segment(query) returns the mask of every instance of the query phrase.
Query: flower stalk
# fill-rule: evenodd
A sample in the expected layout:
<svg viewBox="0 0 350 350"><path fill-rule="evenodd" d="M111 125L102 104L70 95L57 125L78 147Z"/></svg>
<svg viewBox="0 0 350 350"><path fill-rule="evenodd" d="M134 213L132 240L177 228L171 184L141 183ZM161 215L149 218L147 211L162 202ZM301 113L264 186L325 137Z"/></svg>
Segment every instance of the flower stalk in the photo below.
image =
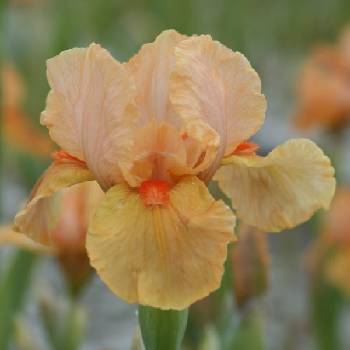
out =
<svg viewBox="0 0 350 350"><path fill-rule="evenodd" d="M188 316L188 309L178 311L176 310L163 310L146 306L139 305L138 312L139 321L142 337L146 350L160 350L164 349L171 350L176 350L180 349L181 343L186 329Z"/></svg>

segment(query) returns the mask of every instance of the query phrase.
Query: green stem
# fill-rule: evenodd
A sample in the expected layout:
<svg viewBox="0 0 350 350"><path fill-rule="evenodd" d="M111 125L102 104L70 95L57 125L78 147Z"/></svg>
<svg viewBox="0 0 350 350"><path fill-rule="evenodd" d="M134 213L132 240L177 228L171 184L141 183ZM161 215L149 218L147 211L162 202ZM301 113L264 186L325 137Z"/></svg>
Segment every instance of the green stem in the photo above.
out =
<svg viewBox="0 0 350 350"><path fill-rule="evenodd" d="M3 93L2 88L2 81L0 84L0 221L2 217L3 196L2 198L3 191L2 186L3 188L3 169L4 168L3 141L4 137L3 132L3 121L4 123L2 112ZM0 75L2 72L4 47L4 40L5 40L4 36L5 30L4 26L5 10L6 12L5 0L0 0Z"/></svg>
<svg viewBox="0 0 350 350"><path fill-rule="evenodd" d="M13 258L8 269L0 282L0 349L5 350L9 348L9 343L14 331L14 326L17 313L21 310L28 287L30 284L31 272L35 261L36 256L30 252L22 251L18 251Z"/></svg>
<svg viewBox="0 0 350 350"><path fill-rule="evenodd" d="M336 350L340 349L340 341L338 332L339 330L339 319L342 307L343 307L343 300L339 292L331 286L326 284L322 281L318 281L320 282L313 286L311 304L312 310L313 328L314 334L320 350Z"/></svg>
<svg viewBox="0 0 350 350"><path fill-rule="evenodd" d="M139 305L139 321L142 337L146 350L179 350L186 329L188 316L188 308L180 311L174 310L162 310L146 306Z"/></svg>

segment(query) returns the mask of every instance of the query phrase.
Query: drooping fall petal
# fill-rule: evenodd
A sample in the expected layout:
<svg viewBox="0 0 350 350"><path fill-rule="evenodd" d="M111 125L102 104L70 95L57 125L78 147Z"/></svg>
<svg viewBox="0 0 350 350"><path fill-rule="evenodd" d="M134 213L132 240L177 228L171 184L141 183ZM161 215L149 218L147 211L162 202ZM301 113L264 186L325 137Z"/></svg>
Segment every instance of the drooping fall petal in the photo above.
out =
<svg viewBox="0 0 350 350"><path fill-rule="evenodd" d="M263 122L266 106L265 98L261 93L261 83L257 74L250 65L248 61L242 54L234 52L218 42L212 40L210 36L194 36L179 43L175 50L176 62L175 71L172 76L170 98L180 116L187 121L203 119L217 131L221 139L221 145L217 157L218 163L225 154L232 151L237 144L249 138L259 129Z"/></svg>
<svg viewBox="0 0 350 350"><path fill-rule="evenodd" d="M170 190L168 202L163 205L147 205L138 193L124 185L117 185L109 190L91 223L87 239L87 247L91 262L104 282L119 296L126 301L166 309L182 309L219 287L226 255L227 244L234 239L234 217L231 211L223 202L214 200L203 183L195 177L186 177Z"/></svg>
<svg viewBox="0 0 350 350"><path fill-rule="evenodd" d="M49 128L51 138L63 149L78 158L85 161L103 188L107 188L120 180L121 176L118 166L118 161L125 153L129 143L128 134L128 129L135 121L133 102L135 92L133 82L124 66L113 58L108 51L95 44L91 44L88 48L70 49L47 61L48 73L48 78L51 88L47 101L46 110L42 113L41 122Z"/></svg>
<svg viewBox="0 0 350 350"><path fill-rule="evenodd" d="M48 245L52 244L51 233L54 227L58 224L60 216L59 204L59 191L63 189L82 182L94 180L93 176L89 170L85 167L83 163L67 159L53 162L39 180L34 188L24 209L16 215L14 223L14 229L18 232L24 233L30 238L37 242Z"/></svg>
<svg viewBox="0 0 350 350"><path fill-rule="evenodd" d="M329 160L313 142L305 139L293 139L277 147L265 157L253 156L232 156L223 160L224 165L213 178L218 181L220 187L232 200L232 205L237 211L237 217L241 218L244 222L265 231L278 231L295 226L307 220L319 208L328 208L335 191L334 171Z"/></svg>
<svg viewBox="0 0 350 350"><path fill-rule="evenodd" d="M51 254L55 253L54 249L40 244L33 241L24 235L13 231L10 226L2 226L0 229L0 246L12 246L23 249L31 251L38 253Z"/></svg>

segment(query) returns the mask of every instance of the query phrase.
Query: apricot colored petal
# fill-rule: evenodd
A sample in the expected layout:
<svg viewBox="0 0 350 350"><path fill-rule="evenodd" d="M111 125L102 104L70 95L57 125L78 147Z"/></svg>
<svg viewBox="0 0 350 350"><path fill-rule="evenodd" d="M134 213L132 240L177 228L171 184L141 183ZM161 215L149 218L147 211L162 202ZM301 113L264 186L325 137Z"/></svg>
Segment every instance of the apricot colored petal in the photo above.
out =
<svg viewBox="0 0 350 350"><path fill-rule="evenodd" d="M299 100L299 105L295 120L297 127L305 129L317 126L326 127L340 126L349 119L350 107L350 90L348 81L345 77L344 70L340 70L335 67L336 62L329 62L323 58L321 59L315 55L304 66L300 77L297 89L297 93Z"/></svg>
<svg viewBox="0 0 350 350"><path fill-rule="evenodd" d="M2 226L0 229L0 246L12 246L23 249L35 252L37 253L54 254L55 250L46 246L36 243L26 236L22 234L13 231L11 227L7 226Z"/></svg>
<svg viewBox="0 0 350 350"><path fill-rule="evenodd" d="M105 189L121 179L121 174L117 165L118 157L125 152L125 145L128 141L128 129L135 120L133 102L135 90L132 80L124 66L113 58L108 51L96 44L92 44L87 48L79 48L68 50L47 61L47 72L51 90L48 96L46 110L42 113L41 122L49 128L52 139L63 149L78 158L85 161L101 185ZM113 153L107 151L113 148Z"/></svg>
<svg viewBox="0 0 350 350"><path fill-rule="evenodd" d="M180 116L187 121L202 119L213 127L220 134L221 144L217 157L218 161L226 154L232 151L237 144L248 139L259 129L263 122L266 106L265 98L261 93L261 83L257 74L250 65L248 61L242 54L234 52L218 42L213 40L210 36L197 36L186 39L178 44L175 50L176 63L175 70L172 76L170 98Z"/></svg>
<svg viewBox="0 0 350 350"><path fill-rule="evenodd" d="M24 209L17 214L14 221L14 230L18 232L23 233L33 240L40 243L49 245L52 243L50 234L52 230L58 222L59 218L59 196L55 196L60 190L82 182L94 180L92 173L81 163L67 160L65 161L59 161L52 163L35 186L29 199Z"/></svg>
<svg viewBox="0 0 350 350"><path fill-rule="evenodd" d="M124 176L130 186L136 187L150 178L154 178L173 183L180 177L186 175L195 175L209 166L213 160L215 156L219 141L217 133L205 123L189 123L182 132L180 130L168 123L154 121L146 124L143 128L139 128L134 132L133 137L135 141L132 149L129 153L129 157L128 161L123 163L122 168Z"/></svg>
<svg viewBox="0 0 350 350"><path fill-rule="evenodd" d="M91 263L96 269L102 280L110 287L113 292L126 301L166 309L183 309L219 287L227 251L227 244L235 238L233 231L235 219L230 209L221 201L214 201L204 184L197 177L186 177L170 190L170 199L168 205L160 206L145 206L138 193L121 184L110 189L92 221L87 238L87 248Z"/></svg>
<svg viewBox="0 0 350 350"><path fill-rule="evenodd" d="M2 67L1 74L2 99L2 106L9 106L13 107L16 106L20 106L23 101L23 99L26 94L26 90L21 75L11 63L4 63Z"/></svg>
<svg viewBox="0 0 350 350"><path fill-rule="evenodd" d="M266 231L278 231L295 226L307 220L319 208L328 208L333 197L335 189L334 171L329 159L312 141L305 139L292 139L277 147L265 157L253 156L232 156L222 162L227 165L219 169L214 179L218 181L220 187L232 200L232 204L237 211L237 216L246 223Z"/></svg>
<svg viewBox="0 0 350 350"><path fill-rule="evenodd" d="M28 116L24 114L22 110L18 107L4 106L3 111L3 119L4 123L3 127L4 137L9 144L22 151L41 157L49 157L54 148L54 144L47 135L43 133L37 128L33 124Z"/></svg>
<svg viewBox="0 0 350 350"><path fill-rule="evenodd" d="M152 120L165 121L169 121L175 118L169 102L169 78L174 65L174 46L186 37L178 33L174 30L166 30L159 35L153 43L143 45L139 52L133 57L125 65L134 78L136 83L137 93L137 103L139 110L140 117L143 122Z"/></svg>

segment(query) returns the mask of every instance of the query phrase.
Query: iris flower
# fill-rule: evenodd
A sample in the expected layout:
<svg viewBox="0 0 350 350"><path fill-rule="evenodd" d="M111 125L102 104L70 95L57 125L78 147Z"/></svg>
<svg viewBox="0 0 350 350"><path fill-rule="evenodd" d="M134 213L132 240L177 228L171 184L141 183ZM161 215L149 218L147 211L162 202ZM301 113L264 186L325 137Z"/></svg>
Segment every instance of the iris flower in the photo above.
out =
<svg viewBox="0 0 350 350"><path fill-rule="evenodd" d="M314 275L322 273L327 282L339 289L348 296L350 296L350 282L349 278L350 264L350 223L349 219L350 211L350 188L343 187L338 189L331 207L325 218L323 230L317 239L312 245L307 255L307 263L311 273Z"/></svg>
<svg viewBox="0 0 350 350"><path fill-rule="evenodd" d="M7 142L11 145L23 151L28 152L34 155L42 157L48 157L54 148L51 140L32 124L30 119L25 113L22 107L23 101L26 95L26 90L21 76L14 66L8 63L3 66L1 73L2 101L2 106L1 110L3 119L1 122L3 123L3 134Z"/></svg>
<svg viewBox="0 0 350 350"><path fill-rule="evenodd" d="M350 28L347 28L342 34L338 43L334 46L326 45L316 47L306 61L302 69L297 88L297 99L298 105L295 119L297 126L303 129L314 127L323 127L333 129L340 128L349 123L350 119Z"/></svg>
<svg viewBox="0 0 350 350"><path fill-rule="evenodd" d="M29 217L28 220L33 220L30 225L38 225L36 229L44 236L33 238L37 242L42 242L43 244L36 243L31 239L25 235L14 232L11 228L6 226L0 227L0 246L6 245L10 245L41 253L47 253L54 256L57 260L63 272L71 292L75 294L79 292L91 275L92 270L89 263L85 246L88 223L98 204L105 195L99 186L94 180L90 182L77 184L54 194L49 200L41 200L41 205L46 222L42 222L36 221Z"/></svg>
<svg viewBox="0 0 350 350"><path fill-rule="evenodd" d="M86 181L97 181L106 194L89 225L86 244L91 264L114 293L126 301L166 309L181 309L206 296L220 285L228 243L234 241L235 215L249 224L271 232L294 226L308 219L317 208L328 208L335 188L334 172L329 160L315 144L308 140L291 140L273 150L266 158L255 154L257 146L248 140L263 124L266 106L259 78L244 56L227 48L207 35L187 37L171 30L161 33L153 43L144 45L138 53L126 63L120 63L97 44L65 51L47 62L48 79L51 89L40 121L49 128L50 136L62 149L35 188L27 205L15 218L15 228L41 243L49 243L48 228L56 211L49 209L56 193L69 186ZM235 213L221 200L215 200L207 189L207 183L214 178L225 193L231 198Z"/></svg>
<svg viewBox="0 0 350 350"><path fill-rule="evenodd" d="M268 248L267 235L265 233L246 225L242 224L239 227L239 240L233 248L232 255L233 287L237 305L242 308L253 299L264 294L268 286L270 258Z"/></svg>

